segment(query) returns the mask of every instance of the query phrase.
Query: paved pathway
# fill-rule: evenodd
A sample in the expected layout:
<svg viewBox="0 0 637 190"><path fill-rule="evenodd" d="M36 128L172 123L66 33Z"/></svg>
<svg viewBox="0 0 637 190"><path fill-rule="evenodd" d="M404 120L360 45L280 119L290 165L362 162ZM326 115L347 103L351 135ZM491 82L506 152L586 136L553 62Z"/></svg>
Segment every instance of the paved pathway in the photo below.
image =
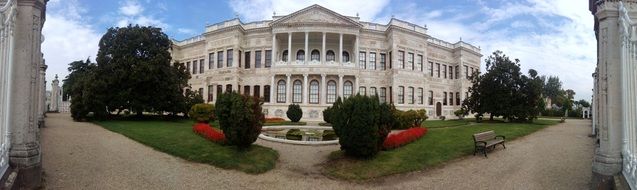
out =
<svg viewBox="0 0 637 190"><path fill-rule="evenodd" d="M507 149L491 152L488 159L477 156L471 156L459 159L438 168L387 177L363 183L354 183L331 179L321 175L316 164L323 162L329 153L338 149L338 145L318 147L286 145L260 141L256 143L275 148L281 155L276 168L264 174L253 175L231 170L224 170L208 165L189 162L154 150L118 134L106 130L93 124L73 122L67 114L48 114L46 121L47 127L42 129L42 147L46 189L587 189L591 173L591 164L593 153L593 140L587 136L591 122L583 120L570 120L566 123L545 129L507 144Z"/></svg>

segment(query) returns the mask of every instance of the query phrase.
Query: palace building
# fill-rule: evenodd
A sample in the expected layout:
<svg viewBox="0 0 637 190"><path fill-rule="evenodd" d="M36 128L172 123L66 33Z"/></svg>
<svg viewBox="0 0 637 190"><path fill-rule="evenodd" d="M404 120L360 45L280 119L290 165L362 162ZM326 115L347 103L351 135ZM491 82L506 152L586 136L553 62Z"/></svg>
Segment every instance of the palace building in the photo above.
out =
<svg viewBox="0 0 637 190"><path fill-rule="evenodd" d="M331 105L339 97L348 97L359 93L365 95L377 95L381 102L392 102L399 110L426 109L430 118L453 117L453 112L461 108L461 103L468 95L467 89L471 84L468 78L475 71L479 71L481 55L480 48L462 41L451 43L440 40L428 35L427 28L393 18L386 24L381 24L361 21L359 17L345 16L318 5L313 5L288 15L280 16L273 16L272 20L244 23L237 18L208 26L203 34L183 41L175 41L172 51L173 60L185 64L192 76L189 83L191 89L199 92L209 103L214 103L218 94L231 90L263 98L264 102L263 109L267 117L285 117L288 104L299 104L303 110L303 120L322 120L322 110Z"/></svg>

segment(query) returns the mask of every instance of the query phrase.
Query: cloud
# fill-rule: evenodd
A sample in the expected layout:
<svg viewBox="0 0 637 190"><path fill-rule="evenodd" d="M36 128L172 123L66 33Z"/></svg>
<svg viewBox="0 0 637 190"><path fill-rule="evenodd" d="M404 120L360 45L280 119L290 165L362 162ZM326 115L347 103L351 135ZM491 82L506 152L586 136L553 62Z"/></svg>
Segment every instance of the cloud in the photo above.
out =
<svg viewBox="0 0 637 190"><path fill-rule="evenodd" d="M142 6L136 1L129 0L129 1L124 2L123 5L119 9L121 13L122 14L126 16L135 16L140 14L143 10Z"/></svg>
<svg viewBox="0 0 637 190"><path fill-rule="evenodd" d="M230 0L229 4L233 11L241 16L241 18L247 21L266 20L272 19L273 13L276 12L276 15L286 15L294 12L314 4L318 4L341 14L348 16L354 16L358 13L362 20L373 20L388 4L390 0L322 0L299 1L295 0Z"/></svg>
<svg viewBox="0 0 637 190"><path fill-rule="evenodd" d="M197 33L194 30L186 28L179 28L178 27L177 32L184 34L193 35Z"/></svg>
<svg viewBox="0 0 637 190"><path fill-rule="evenodd" d="M130 25L152 26L163 28L164 30L168 30L170 27L170 25L166 23L161 19L157 18L153 15L149 14L145 14L145 11L139 1L135 0L128 0L120 2L119 13L118 18L116 22L116 26L120 27L124 27ZM146 3L150 3L148 0Z"/></svg>
<svg viewBox="0 0 637 190"><path fill-rule="evenodd" d="M90 57L94 60L96 56L98 48L98 43L101 37L100 33L94 30L90 24L90 20L81 16L86 13L86 9L79 5L76 0L66 1L59 1L55 0L49 2L47 9L46 18L42 32L45 39L42 45L42 51L48 67L47 72L47 88L50 88L51 82L56 74L58 73L61 81L68 73L67 68L70 62L78 60L84 60Z"/></svg>

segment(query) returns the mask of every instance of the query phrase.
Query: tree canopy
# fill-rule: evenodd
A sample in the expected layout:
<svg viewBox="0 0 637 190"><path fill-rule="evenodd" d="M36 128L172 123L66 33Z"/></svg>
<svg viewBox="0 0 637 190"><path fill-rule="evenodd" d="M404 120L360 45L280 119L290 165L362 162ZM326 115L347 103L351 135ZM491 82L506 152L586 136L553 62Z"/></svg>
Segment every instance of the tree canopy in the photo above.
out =
<svg viewBox="0 0 637 190"><path fill-rule="evenodd" d="M171 64L171 57L170 53L171 43L167 35L162 32L160 28L129 25L122 28L111 28L104 34L99 43L99 49L95 64L78 61L71 63L69 69L72 73L65 80L65 85L73 89L85 89L75 91L71 90L71 96L73 100L86 96L86 101L71 102L77 107L83 107L87 110L77 116L83 117L89 112L104 111L104 113L117 112L127 109L140 115L144 112L160 112L183 113L189 111L186 107L186 98L183 91L187 86L187 82L190 76L184 65L177 62Z"/></svg>

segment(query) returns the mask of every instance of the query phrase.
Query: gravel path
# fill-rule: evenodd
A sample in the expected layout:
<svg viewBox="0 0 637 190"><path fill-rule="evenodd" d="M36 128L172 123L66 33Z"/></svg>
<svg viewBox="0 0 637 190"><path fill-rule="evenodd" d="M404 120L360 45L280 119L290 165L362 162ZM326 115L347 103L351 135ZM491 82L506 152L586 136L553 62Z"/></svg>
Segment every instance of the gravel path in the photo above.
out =
<svg viewBox="0 0 637 190"><path fill-rule="evenodd" d="M506 151L501 148L489 154L489 159L478 156L469 156L453 161L447 165L425 171L421 171L397 175L363 183L355 183L331 179L320 174L318 164L322 163L330 152L338 150L338 146L297 146L261 141L257 141L258 144L271 147L279 151L280 158L276 168L264 174L253 175L231 170L224 170L208 165L189 162L154 150L116 133L111 132L93 124L73 122L67 114L48 114L46 121L47 127L42 129L42 150L46 189L587 189L591 173L591 164L593 153L593 140L587 137L591 122L583 120L570 120L565 124L553 126L507 144Z"/></svg>

